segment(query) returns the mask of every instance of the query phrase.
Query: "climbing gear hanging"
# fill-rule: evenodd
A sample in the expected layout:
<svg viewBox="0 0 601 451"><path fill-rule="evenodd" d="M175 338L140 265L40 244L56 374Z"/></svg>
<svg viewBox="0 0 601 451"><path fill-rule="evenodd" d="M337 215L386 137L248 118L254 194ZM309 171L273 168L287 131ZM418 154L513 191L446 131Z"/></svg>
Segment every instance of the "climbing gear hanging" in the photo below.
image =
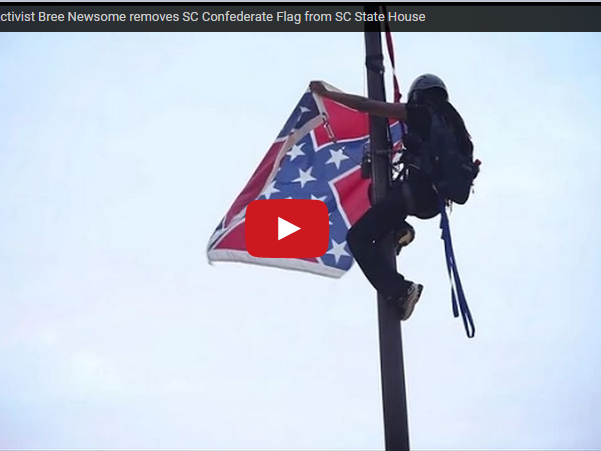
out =
<svg viewBox="0 0 601 451"><path fill-rule="evenodd" d="M392 35L389 23L387 19L388 16L386 6L382 6L385 17L384 24L388 55L390 60L392 70L393 80L394 98L394 102L396 103L400 102L401 96L398 79L396 73L394 51L394 47L393 42Z"/></svg>
<svg viewBox="0 0 601 451"><path fill-rule="evenodd" d="M457 317L461 314L465 330L469 339L475 337L475 327L469 307L464 293L459 274L453 248L448 217L446 211L446 203L439 195L439 205L441 218L440 223L440 227L442 230L442 239L444 243L445 255L448 274L451 286L453 316Z"/></svg>

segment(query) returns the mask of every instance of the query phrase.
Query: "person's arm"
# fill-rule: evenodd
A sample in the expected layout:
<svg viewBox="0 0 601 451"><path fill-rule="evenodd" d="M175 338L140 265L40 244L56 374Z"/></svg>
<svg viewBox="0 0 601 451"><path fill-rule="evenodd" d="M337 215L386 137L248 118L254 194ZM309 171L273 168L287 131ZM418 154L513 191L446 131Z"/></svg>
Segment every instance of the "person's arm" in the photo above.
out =
<svg viewBox="0 0 601 451"><path fill-rule="evenodd" d="M340 103L350 108L373 115L398 119L404 123L407 119L407 111L404 103L391 103L373 100L361 96L339 92L329 91L322 82L316 81L310 82L310 88L312 92Z"/></svg>

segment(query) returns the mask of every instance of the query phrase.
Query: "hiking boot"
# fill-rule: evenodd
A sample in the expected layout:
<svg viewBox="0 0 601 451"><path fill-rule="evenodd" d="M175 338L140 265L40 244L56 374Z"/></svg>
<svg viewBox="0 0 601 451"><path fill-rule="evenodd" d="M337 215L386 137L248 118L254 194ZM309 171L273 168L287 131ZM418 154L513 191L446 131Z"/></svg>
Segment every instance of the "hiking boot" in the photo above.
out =
<svg viewBox="0 0 601 451"><path fill-rule="evenodd" d="M402 248L410 244L414 240L415 236L415 230L408 222L404 222L403 228L395 232L395 245L396 245L395 249L396 255L400 255L399 254Z"/></svg>
<svg viewBox="0 0 601 451"><path fill-rule="evenodd" d="M397 305L399 309L399 313L402 321L407 320L412 314L416 304L419 300L423 289L423 285L410 282L410 284L407 289L403 296L397 301Z"/></svg>

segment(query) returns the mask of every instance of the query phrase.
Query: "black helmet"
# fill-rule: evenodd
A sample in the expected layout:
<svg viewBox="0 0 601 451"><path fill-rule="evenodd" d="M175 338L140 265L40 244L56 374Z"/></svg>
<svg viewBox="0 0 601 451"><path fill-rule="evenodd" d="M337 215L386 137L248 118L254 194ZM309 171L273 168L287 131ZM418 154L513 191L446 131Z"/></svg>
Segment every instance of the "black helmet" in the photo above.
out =
<svg viewBox="0 0 601 451"><path fill-rule="evenodd" d="M444 92L444 96L448 99L448 92L446 86L441 78L433 74L423 74L415 79L409 88L408 97L411 101L411 99L417 91L420 91L434 88L438 88Z"/></svg>

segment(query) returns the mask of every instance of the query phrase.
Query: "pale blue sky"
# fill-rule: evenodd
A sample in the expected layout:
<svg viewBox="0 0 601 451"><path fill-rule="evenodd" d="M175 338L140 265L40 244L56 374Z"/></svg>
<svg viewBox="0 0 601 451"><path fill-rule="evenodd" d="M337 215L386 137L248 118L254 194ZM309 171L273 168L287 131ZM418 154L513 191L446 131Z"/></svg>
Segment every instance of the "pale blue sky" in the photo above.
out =
<svg viewBox="0 0 601 451"><path fill-rule="evenodd" d="M340 280L241 264L207 265L205 250L210 234L256 167L311 79L323 79L348 92L365 93L363 34L327 34L30 34L0 34L0 405L0 448L383 448L375 293L356 266ZM426 285L424 294L404 333L412 447L416 449L584 449L601 447L601 358L599 254L601 139L600 34L395 33L396 57L403 92L419 73L436 72L447 81L452 101L464 116L483 166L471 201L453 210L451 222L458 263L477 328L476 339L467 340L460 320L453 318L438 221L415 221L417 239L398 262L407 276Z"/></svg>

